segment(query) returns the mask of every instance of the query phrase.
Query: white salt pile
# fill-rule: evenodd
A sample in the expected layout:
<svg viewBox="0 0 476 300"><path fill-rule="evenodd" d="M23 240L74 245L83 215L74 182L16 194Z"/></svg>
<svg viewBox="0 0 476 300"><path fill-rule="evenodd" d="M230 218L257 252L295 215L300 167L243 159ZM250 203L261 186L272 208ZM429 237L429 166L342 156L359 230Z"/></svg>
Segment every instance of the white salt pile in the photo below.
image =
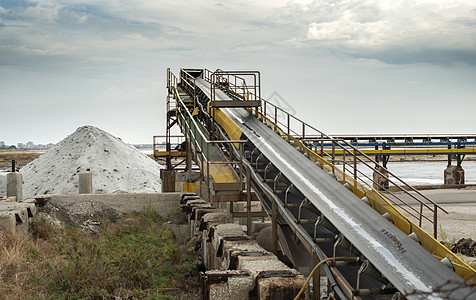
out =
<svg viewBox="0 0 476 300"><path fill-rule="evenodd" d="M160 167L155 161L118 138L102 130L92 126L83 126L57 144L47 152L28 164L20 170L23 175L23 193L25 199L36 195L51 194L78 194L78 173L90 169L93 175L93 193L109 193L118 191L152 193L161 191Z"/></svg>
<svg viewBox="0 0 476 300"><path fill-rule="evenodd" d="M7 192L6 193L7 185L6 174L0 174L0 197L2 197L6 196Z"/></svg>

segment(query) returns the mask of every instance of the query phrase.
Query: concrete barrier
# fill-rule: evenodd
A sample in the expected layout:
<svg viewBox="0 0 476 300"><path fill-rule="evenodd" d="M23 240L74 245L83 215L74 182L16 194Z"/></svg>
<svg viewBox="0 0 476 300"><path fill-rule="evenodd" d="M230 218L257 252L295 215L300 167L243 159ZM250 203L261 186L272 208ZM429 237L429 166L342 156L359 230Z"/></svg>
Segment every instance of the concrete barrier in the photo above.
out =
<svg viewBox="0 0 476 300"><path fill-rule="evenodd" d="M118 194L79 194L57 195L43 195L39 198L60 210L65 210L68 215L78 216L78 222L82 223L81 216L87 217L91 214L100 214L106 211L112 210L120 214L139 211L149 208L157 211L162 218L167 218L171 215L175 214L180 211L180 203L181 195L178 193L122 193Z"/></svg>

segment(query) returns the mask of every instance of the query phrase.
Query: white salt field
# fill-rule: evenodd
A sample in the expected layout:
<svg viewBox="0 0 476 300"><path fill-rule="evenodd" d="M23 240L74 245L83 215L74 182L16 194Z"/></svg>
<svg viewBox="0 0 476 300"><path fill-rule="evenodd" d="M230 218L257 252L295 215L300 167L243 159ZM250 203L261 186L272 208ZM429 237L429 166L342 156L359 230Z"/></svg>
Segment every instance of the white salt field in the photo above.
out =
<svg viewBox="0 0 476 300"><path fill-rule="evenodd" d="M431 162L390 162L386 165L388 170L410 185L440 185L444 184L444 171L447 166L447 161L433 161ZM465 172L465 184L476 184L476 161L463 161L462 167ZM357 167L367 176L372 178L372 170L367 168Z"/></svg>

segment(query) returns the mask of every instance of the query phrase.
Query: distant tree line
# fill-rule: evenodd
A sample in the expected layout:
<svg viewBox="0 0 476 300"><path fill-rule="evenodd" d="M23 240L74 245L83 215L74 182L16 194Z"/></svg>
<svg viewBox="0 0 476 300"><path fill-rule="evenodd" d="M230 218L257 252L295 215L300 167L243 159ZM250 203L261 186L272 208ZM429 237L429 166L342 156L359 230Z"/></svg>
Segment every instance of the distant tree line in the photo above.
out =
<svg viewBox="0 0 476 300"><path fill-rule="evenodd" d="M1 144L0 149L16 149L18 148L14 145L2 145Z"/></svg>

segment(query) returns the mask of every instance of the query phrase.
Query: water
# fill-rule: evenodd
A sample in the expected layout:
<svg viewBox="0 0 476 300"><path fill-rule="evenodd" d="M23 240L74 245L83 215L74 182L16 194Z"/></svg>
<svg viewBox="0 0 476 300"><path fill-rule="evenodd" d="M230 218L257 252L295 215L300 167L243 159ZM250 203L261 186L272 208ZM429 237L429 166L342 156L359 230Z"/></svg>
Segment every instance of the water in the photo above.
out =
<svg viewBox="0 0 476 300"><path fill-rule="evenodd" d="M411 185L440 185L444 183L444 170L448 164L444 161L438 161L436 162L389 162L387 166L389 170L401 179ZM462 163L462 166L465 172L465 184L476 184L476 161L467 161ZM363 173L372 178L372 171L367 168L358 167ZM153 150L145 148L139 150L145 154L152 154ZM6 169L4 170L0 170L0 176L5 176L10 171Z"/></svg>
<svg viewBox="0 0 476 300"><path fill-rule="evenodd" d="M153 153L153 148L139 148L141 149L137 149L142 153L148 155L154 154Z"/></svg>

